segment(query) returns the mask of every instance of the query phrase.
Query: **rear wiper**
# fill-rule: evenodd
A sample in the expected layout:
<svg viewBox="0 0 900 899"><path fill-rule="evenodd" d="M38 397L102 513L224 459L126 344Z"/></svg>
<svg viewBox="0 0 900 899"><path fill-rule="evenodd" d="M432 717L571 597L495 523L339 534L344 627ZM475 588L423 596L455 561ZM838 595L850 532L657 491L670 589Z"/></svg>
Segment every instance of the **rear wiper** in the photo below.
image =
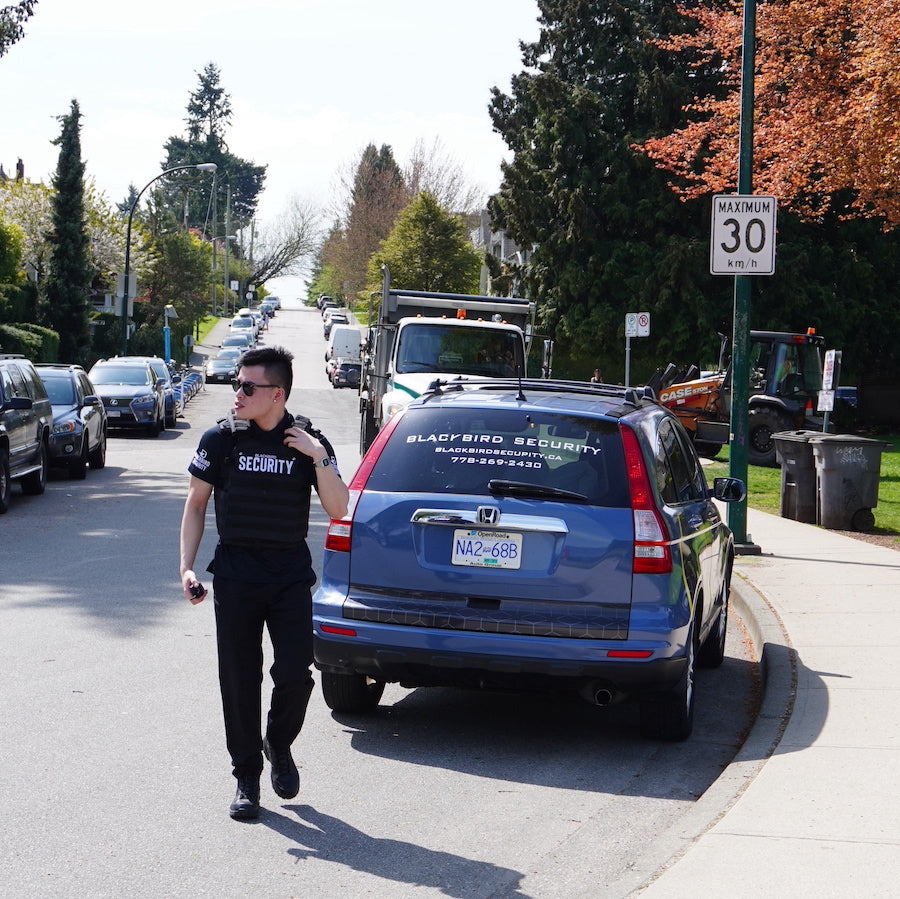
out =
<svg viewBox="0 0 900 899"><path fill-rule="evenodd" d="M493 479L488 482L488 488L491 494L521 497L562 499L577 502L588 502L588 497L583 494L554 487L529 483L497 479Z"/></svg>

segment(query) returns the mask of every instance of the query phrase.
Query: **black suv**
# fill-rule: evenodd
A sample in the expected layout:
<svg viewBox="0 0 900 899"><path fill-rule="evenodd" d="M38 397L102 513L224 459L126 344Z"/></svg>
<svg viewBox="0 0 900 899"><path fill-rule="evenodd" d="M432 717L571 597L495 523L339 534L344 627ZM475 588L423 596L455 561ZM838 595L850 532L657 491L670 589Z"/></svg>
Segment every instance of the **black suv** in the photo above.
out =
<svg viewBox="0 0 900 899"><path fill-rule="evenodd" d="M21 355L0 354L0 515L9 509L12 480L20 480L23 493L37 495L44 493L47 479L49 439L53 420L53 411L44 385L32 364Z"/></svg>
<svg viewBox="0 0 900 899"><path fill-rule="evenodd" d="M85 479L88 466L96 470L105 467L107 443L107 415L101 400L82 366L62 364L40 364L35 367L47 390L53 409L54 418L49 448L51 462L67 466L70 478Z"/></svg>

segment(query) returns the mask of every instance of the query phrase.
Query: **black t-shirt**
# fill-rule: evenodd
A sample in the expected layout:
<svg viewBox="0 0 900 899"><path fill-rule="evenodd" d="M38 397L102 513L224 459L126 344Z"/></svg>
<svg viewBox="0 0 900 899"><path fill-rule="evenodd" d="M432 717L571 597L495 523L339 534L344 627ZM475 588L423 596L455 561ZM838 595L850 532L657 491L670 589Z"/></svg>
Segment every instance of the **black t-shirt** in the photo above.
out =
<svg viewBox="0 0 900 899"><path fill-rule="evenodd" d="M188 470L194 476L213 485L217 524L220 538L213 561L207 569L219 577L252 582L281 583L305 581L311 584L315 581L310 552L305 540L311 490L317 484L312 458L284 446L284 430L293 424L293 416L287 415L273 431L263 431L252 421L246 430L234 433L217 425L204 433ZM333 460L333 450L328 442L321 440Z"/></svg>

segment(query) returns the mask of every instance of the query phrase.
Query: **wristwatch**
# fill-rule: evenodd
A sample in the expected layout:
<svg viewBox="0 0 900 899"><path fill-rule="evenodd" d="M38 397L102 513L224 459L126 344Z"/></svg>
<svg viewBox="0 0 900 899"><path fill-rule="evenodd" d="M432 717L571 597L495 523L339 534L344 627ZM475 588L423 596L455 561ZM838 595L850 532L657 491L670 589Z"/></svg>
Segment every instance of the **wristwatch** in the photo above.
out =
<svg viewBox="0 0 900 899"><path fill-rule="evenodd" d="M314 463L314 467L323 469L332 465L330 456L326 456L318 461Z"/></svg>

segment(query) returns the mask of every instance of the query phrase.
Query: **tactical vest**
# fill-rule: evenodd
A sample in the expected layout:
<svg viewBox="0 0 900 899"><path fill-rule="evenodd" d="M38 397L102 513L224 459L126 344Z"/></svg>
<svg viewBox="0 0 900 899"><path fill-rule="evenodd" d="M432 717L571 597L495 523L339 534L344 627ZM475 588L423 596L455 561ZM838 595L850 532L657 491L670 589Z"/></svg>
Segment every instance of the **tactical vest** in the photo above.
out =
<svg viewBox="0 0 900 899"><path fill-rule="evenodd" d="M255 428L230 435L231 447L225 462L225 483L214 492L217 527L221 543L265 547L291 546L302 543L307 536L311 487L315 477L312 459L282 444L284 427L280 426L270 433Z"/></svg>

